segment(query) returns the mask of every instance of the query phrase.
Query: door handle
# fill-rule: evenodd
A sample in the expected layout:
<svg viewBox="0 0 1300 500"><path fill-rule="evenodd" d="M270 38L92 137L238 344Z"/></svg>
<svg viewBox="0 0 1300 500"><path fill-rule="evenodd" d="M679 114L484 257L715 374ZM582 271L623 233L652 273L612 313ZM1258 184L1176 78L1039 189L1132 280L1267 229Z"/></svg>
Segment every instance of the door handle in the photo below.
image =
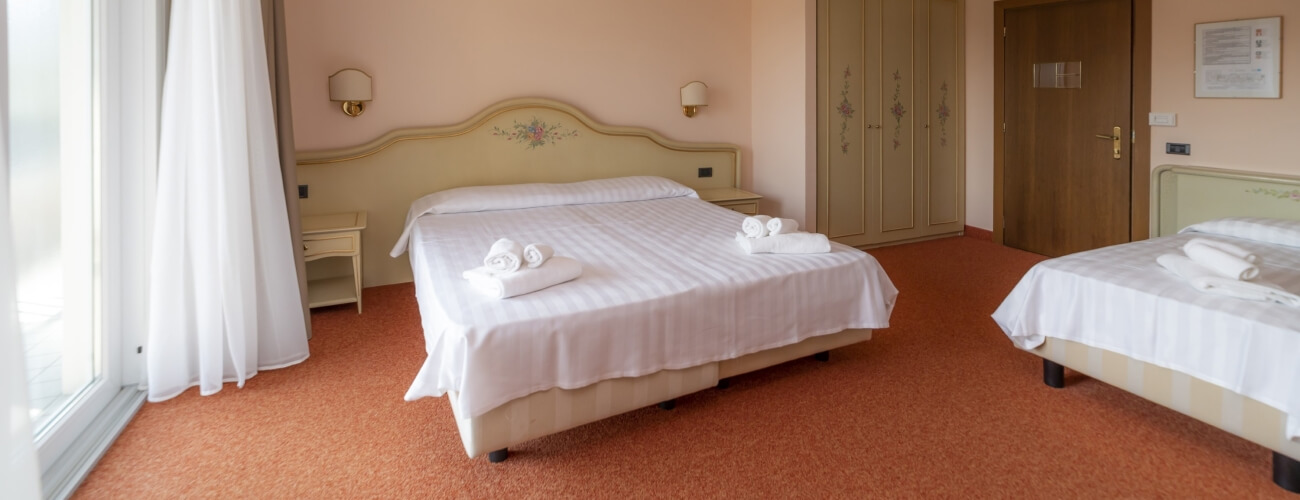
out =
<svg viewBox="0 0 1300 500"><path fill-rule="evenodd" d="M1121 139L1122 129L1118 125L1113 128L1113 134L1111 135L1096 134L1095 137L1102 139L1107 139L1113 141L1113 159L1121 159Z"/></svg>

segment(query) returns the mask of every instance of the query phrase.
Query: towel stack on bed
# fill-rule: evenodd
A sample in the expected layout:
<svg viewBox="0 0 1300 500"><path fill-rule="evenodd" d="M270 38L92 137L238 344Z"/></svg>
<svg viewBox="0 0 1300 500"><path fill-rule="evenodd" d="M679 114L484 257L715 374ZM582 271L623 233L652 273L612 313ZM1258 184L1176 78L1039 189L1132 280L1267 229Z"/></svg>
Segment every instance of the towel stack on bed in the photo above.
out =
<svg viewBox="0 0 1300 500"><path fill-rule="evenodd" d="M1254 254L1234 244L1202 238L1194 238L1183 246L1184 255L1176 254L1163 254L1156 261L1163 267L1185 279L1195 288L1203 292L1256 301L1274 302L1293 307L1300 307L1300 297L1273 284L1259 279L1259 258Z"/></svg>
<svg viewBox="0 0 1300 500"><path fill-rule="evenodd" d="M582 267L576 260L565 257L555 257L553 248L544 244L531 244L525 247L507 238L501 238L493 244L484 260L483 266L465 271L462 275L476 291L493 298L507 298L530 293L578 278L582 272Z"/></svg>
<svg viewBox="0 0 1300 500"><path fill-rule="evenodd" d="M742 233L737 233L735 239L747 254L763 253L792 254L827 253L831 251L829 241L825 235L798 231L798 222L791 219L775 218L763 215L745 218L742 224Z"/></svg>

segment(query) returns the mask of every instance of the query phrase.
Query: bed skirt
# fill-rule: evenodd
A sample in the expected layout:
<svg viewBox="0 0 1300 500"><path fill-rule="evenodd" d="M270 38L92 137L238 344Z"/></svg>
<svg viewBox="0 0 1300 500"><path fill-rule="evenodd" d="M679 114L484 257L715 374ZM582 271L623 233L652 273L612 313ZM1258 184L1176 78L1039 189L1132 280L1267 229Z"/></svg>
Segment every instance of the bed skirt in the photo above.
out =
<svg viewBox="0 0 1300 500"><path fill-rule="evenodd" d="M1290 440L1285 435L1286 415L1279 410L1221 387L1183 373L1133 359L1114 352L1063 339L1047 338L1045 343L1029 351L1049 360L1216 427L1294 459L1300 460L1300 444Z"/></svg>
<svg viewBox="0 0 1300 500"><path fill-rule="evenodd" d="M809 338L796 344L754 353L737 358L678 370L666 370L639 377L609 379L581 388L569 390L556 388L531 394L511 401L474 418L464 418L456 413L457 424L467 455L472 458L524 442L716 386L720 379L761 369L802 357L868 340L873 332L868 329L856 329ZM457 398L457 393L449 393L448 398Z"/></svg>

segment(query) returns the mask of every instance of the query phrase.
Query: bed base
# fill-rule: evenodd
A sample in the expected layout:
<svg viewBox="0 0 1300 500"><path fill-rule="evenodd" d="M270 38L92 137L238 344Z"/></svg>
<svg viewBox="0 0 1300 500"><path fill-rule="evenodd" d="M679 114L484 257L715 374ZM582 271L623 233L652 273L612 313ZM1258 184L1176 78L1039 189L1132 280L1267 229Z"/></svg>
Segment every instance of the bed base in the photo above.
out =
<svg viewBox="0 0 1300 500"><path fill-rule="evenodd" d="M489 462L497 463L508 458L508 447L651 405L667 403L675 407L675 398L710 388L727 387L730 377L869 340L872 334L870 329L857 329L809 338L795 344L753 353L736 358L678 370L665 370L644 376L604 380L582 388L568 390L557 388L539 392L508 402L478 417L468 418L456 413L457 424L467 455L472 458L487 454ZM447 397L454 401L459 395L451 391Z"/></svg>
<svg viewBox="0 0 1300 500"><path fill-rule="evenodd" d="M1109 351L1065 340L1048 338L1044 344L1030 351L1044 359L1044 383L1052 387L1064 387L1064 370L1066 366L1085 375L1181 413L1270 449L1273 453L1273 482L1289 492L1300 493L1300 444L1289 440L1285 435L1286 415L1274 408L1226 389L1185 374L1143 362Z"/></svg>

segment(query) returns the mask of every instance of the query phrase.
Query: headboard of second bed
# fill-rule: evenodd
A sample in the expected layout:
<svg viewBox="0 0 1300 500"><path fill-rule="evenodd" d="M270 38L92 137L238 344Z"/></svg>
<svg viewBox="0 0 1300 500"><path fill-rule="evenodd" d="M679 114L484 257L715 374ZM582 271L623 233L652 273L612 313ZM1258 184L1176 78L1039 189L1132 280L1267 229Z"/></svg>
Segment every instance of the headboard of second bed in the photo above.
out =
<svg viewBox="0 0 1300 500"><path fill-rule="evenodd" d="M601 125L568 104L536 97L502 101L455 125L394 130L364 145L339 150L298 152L298 183L309 185L309 198L299 200L302 215L314 215L366 210L369 223L362 236L363 277L365 287L412 281L408 257L392 258L387 255L400 234L410 203L428 193L464 186L576 181L638 175L662 176L696 189L739 186L740 150L737 145L716 143L690 143L669 140L648 129ZM712 177L699 177L699 168L712 168Z"/></svg>
<svg viewBox="0 0 1300 500"><path fill-rule="evenodd" d="M1152 236L1168 236L1189 225L1220 217L1247 216L1300 220L1300 177L1276 174L1192 166L1162 165L1152 172L1152 195L1156 202L1153 206L1151 224Z"/></svg>

